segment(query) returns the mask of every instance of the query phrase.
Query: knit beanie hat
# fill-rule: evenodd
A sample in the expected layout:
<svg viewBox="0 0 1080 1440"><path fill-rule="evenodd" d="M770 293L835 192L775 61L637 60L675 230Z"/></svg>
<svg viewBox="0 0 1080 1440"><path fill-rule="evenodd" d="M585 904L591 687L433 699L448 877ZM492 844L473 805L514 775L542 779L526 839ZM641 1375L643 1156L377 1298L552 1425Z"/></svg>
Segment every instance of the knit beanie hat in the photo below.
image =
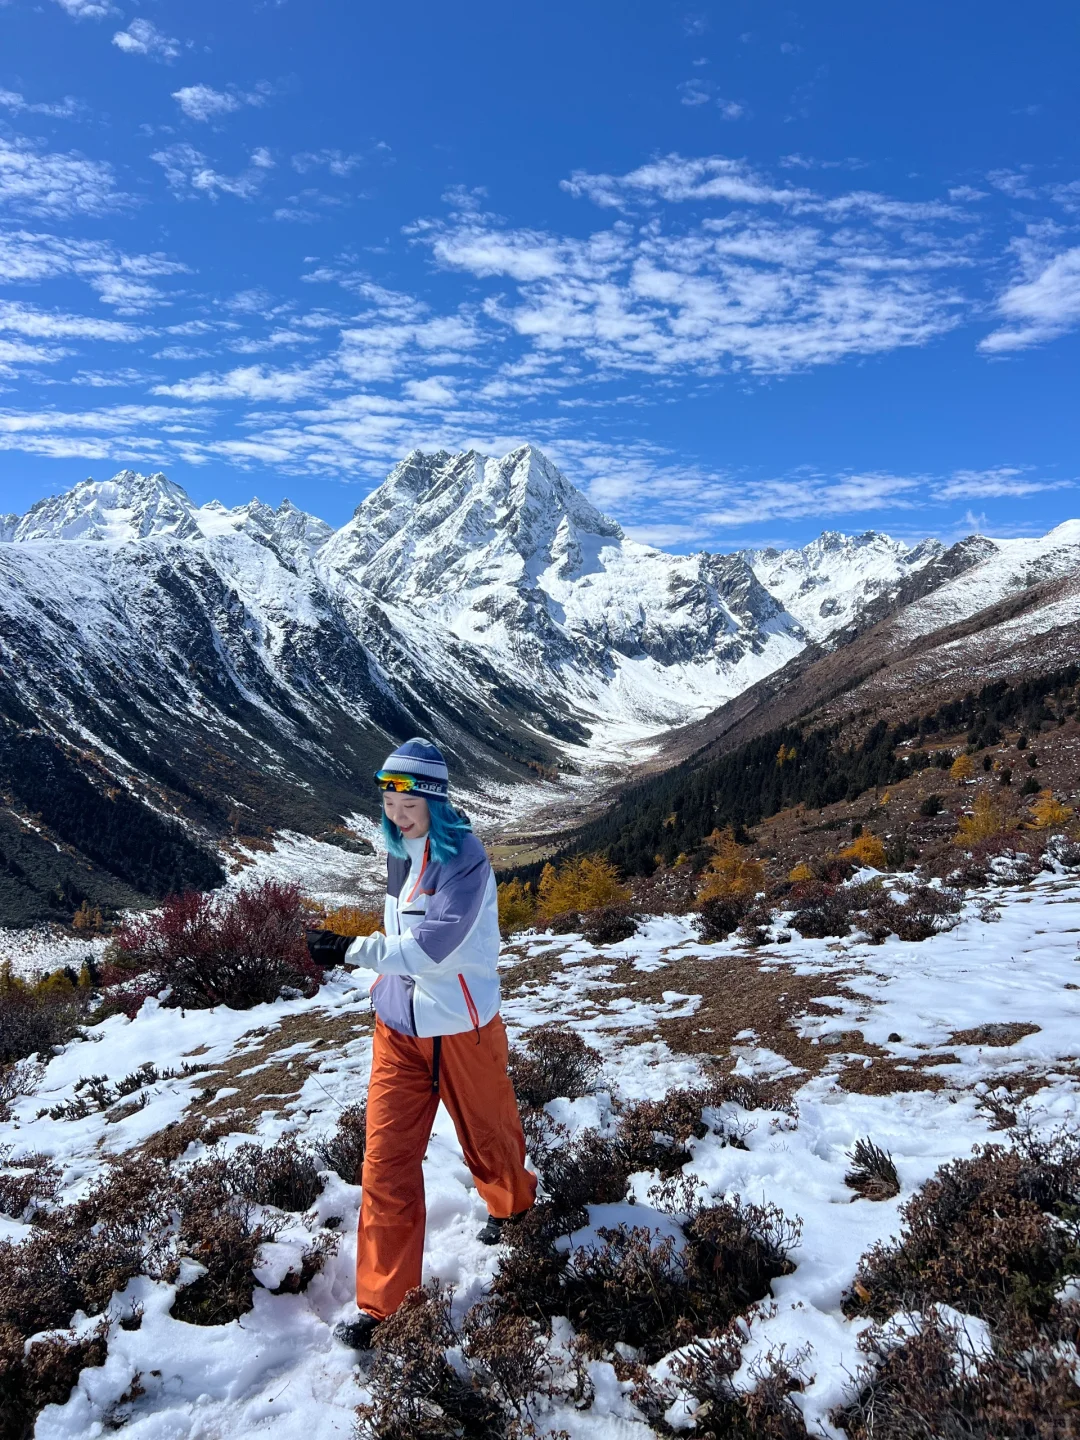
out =
<svg viewBox="0 0 1080 1440"><path fill-rule="evenodd" d="M415 781L414 793L444 799L448 798L448 769L441 751L429 740L417 736L398 746L387 758L380 773L385 772L413 776Z"/></svg>

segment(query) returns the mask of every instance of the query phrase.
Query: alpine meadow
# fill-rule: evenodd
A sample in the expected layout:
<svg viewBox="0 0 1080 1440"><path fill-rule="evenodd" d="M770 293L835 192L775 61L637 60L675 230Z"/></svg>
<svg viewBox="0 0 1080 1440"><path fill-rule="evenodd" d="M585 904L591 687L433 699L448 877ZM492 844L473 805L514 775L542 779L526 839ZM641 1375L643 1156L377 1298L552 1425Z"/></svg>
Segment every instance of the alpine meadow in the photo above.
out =
<svg viewBox="0 0 1080 1440"><path fill-rule="evenodd" d="M384 8L341 0L0 0L0 1440L332 1440L1080 1440L1080 94L1075 6L718 3Z"/></svg>

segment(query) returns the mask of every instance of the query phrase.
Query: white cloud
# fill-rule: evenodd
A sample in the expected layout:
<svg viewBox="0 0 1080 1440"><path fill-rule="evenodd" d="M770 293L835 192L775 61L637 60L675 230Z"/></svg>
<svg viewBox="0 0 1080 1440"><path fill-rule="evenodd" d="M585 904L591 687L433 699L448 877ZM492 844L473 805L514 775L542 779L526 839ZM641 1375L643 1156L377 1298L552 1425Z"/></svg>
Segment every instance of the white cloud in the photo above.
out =
<svg viewBox="0 0 1080 1440"><path fill-rule="evenodd" d="M1003 466L988 470L959 470L940 488L935 488L936 497L942 499L963 499L1021 497L1046 491L1071 488L1075 482L1066 480L1048 481L1028 478L1025 469Z"/></svg>
<svg viewBox="0 0 1080 1440"><path fill-rule="evenodd" d="M14 113L30 113L41 114L54 118L74 118L80 115L85 108L74 96L68 96L59 102L29 102L21 93L0 88L0 105Z"/></svg>
<svg viewBox="0 0 1080 1440"><path fill-rule="evenodd" d="M1047 259L1042 258L1040 244L1020 240L1012 248L1019 256L1024 277L1009 286L998 299L997 309L1006 323L983 339L978 347L985 352L995 354L1018 350L1055 339L1080 324L1080 246L1063 251Z"/></svg>
<svg viewBox="0 0 1080 1440"><path fill-rule="evenodd" d="M317 151L301 152L292 156L292 165L299 173L304 174L314 169L325 167L330 174L340 177L346 176L366 163L362 155L354 153L347 154L338 149L324 149Z"/></svg>
<svg viewBox="0 0 1080 1440"><path fill-rule="evenodd" d="M181 55L181 47L179 41L164 34L151 21L141 18L132 19L127 29L114 33L112 43L125 53L142 56L167 63Z"/></svg>
<svg viewBox="0 0 1080 1440"><path fill-rule="evenodd" d="M730 120L734 120L740 118L745 113L744 106L738 102L721 98L717 98L716 105L720 112L723 119Z"/></svg>
<svg viewBox="0 0 1080 1440"><path fill-rule="evenodd" d="M197 84L181 88L172 95L188 118L200 122L206 122L248 106L260 106L266 103L273 89L265 82L260 82L252 92L243 92L231 87L223 92L204 84Z"/></svg>
<svg viewBox="0 0 1080 1440"><path fill-rule="evenodd" d="M705 82L695 77L680 83L677 87L681 97L680 103L685 106L694 107L708 103L710 97L708 87Z"/></svg>
<svg viewBox="0 0 1080 1440"><path fill-rule="evenodd" d="M0 205L28 215L55 218L79 214L94 216L103 214L130 203L130 198L117 190L110 164L89 159L76 152L47 152L25 138L16 137L10 140L0 139Z"/></svg>
<svg viewBox="0 0 1080 1440"><path fill-rule="evenodd" d="M490 215L458 214L445 224L427 222L410 230L416 242L429 245L440 264L475 276L514 281L516 294L490 294L484 314L513 331L541 357L574 352L600 377L622 370L661 374L739 369L778 373L925 342L958 323L959 297L938 278L946 266L967 264L967 254L954 241L892 219L894 204L907 216L915 205L860 191L828 201L808 191L779 190L737 162L685 162L669 157L629 176L632 187L672 196L716 200L720 215L670 233L657 217L634 231L624 221L583 239L506 228ZM606 205L627 178L578 176L569 185ZM816 221L729 211L725 201L735 195L748 207L779 205Z"/></svg>
<svg viewBox="0 0 1080 1440"><path fill-rule="evenodd" d="M66 13L77 19L104 19L120 12L107 0L55 0Z"/></svg>
<svg viewBox="0 0 1080 1440"><path fill-rule="evenodd" d="M224 374L205 373L187 380L168 385L158 385L152 389L154 394L198 401L235 399L262 402L291 402L301 396L321 390L330 378L330 368L325 362L306 369L272 370L262 366L239 367Z"/></svg>
<svg viewBox="0 0 1080 1440"><path fill-rule="evenodd" d="M186 199L205 197L216 199L221 194L230 194L243 199L252 199L258 193L267 172L274 165L269 152L260 148L253 153L251 164L247 170L236 176L226 176L215 170L204 154L188 143L179 143L152 153L151 159L163 167L169 186L179 198Z"/></svg>
<svg viewBox="0 0 1080 1440"><path fill-rule="evenodd" d="M109 341L128 342L140 339L147 333L142 329L119 321L41 310L23 303L0 301L0 330L39 339L77 338Z"/></svg>
<svg viewBox="0 0 1080 1440"><path fill-rule="evenodd" d="M103 302L113 305L120 314L138 313L156 304L167 303L167 296L151 280L186 272L186 266L161 254L128 255L105 242L70 239L24 230L0 230L0 281L14 284L36 283L60 277L70 277L83 281L96 291Z"/></svg>
<svg viewBox="0 0 1080 1440"><path fill-rule="evenodd" d="M198 410L149 405L119 405L80 411L62 411L40 407L32 411L0 410L0 450L16 450L52 458L128 459L134 462L144 462L149 458L161 461L167 456L170 435L197 435L204 426Z"/></svg>
<svg viewBox="0 0 1080 1440"><path fill-rule="evenodd" d="M968 185L961 185L949 189L948 194L950 199L957 202L966 203L973 202L987 197L987 192Z"/></svg>

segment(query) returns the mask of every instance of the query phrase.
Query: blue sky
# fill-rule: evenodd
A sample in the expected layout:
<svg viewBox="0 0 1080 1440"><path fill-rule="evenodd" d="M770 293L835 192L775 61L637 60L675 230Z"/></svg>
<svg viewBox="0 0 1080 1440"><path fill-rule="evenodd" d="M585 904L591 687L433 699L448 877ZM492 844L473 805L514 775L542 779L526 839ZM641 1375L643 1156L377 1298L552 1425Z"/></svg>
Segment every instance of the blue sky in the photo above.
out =
<svg viewBox="0 0 1080 1440"><path fill-rule="evenodd" d="M356 0L0 0L0 510L21 511L42 496L123 467L164 469L198 500L291 499L337 524L411 447L501 451L531 439L636 536L677 549L804 541L823 529L883 528L899 536L1034 533L1080 513L1080 92L1080 13L1074 3L819 3L800 8L759 0L693 5L600 0L376 6Z"/></svg>

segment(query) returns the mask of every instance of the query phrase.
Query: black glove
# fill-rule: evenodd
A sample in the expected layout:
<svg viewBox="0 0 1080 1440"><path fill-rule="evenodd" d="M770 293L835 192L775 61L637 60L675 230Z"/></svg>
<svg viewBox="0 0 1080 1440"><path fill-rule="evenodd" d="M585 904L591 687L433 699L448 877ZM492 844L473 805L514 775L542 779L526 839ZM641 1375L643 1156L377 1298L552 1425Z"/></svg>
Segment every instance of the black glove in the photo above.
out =
<svg viewBox="0 0 1080 1440"><path fill-rule="evenodd" d="M325 968L331 967L343 960L355 937L343 936L324 929L312 929L306 931L305 935L309 956L314 963Z"/></svg>

